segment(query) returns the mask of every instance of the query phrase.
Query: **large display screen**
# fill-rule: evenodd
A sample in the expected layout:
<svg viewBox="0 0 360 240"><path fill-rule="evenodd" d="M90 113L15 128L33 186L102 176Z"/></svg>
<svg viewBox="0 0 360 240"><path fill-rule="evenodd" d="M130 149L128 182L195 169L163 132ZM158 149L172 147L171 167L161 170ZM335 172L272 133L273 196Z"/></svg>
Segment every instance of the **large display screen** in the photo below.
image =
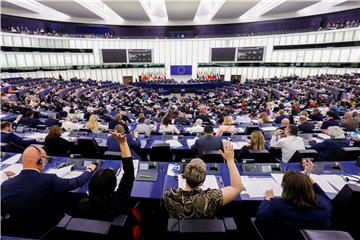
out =
<svg viewBox="0 0 360 240"><path fill-rule="evenodd" d="M242 47L237 49L237 61L262 61L263 59L264 47Z"/></svg>
<svg viewBox="0 0 360 240"><path fill-rule="evenodd" d="M130 49L128 50L129 58L129 63L144 62L152 62L152 50L150 49Z"/></svg>
<svg viewBox="0 0 360 240"><path fill-rule="evenodd" d="M102 55L103 63L126 63L127 61L126 49L102 49Z"/></svg>
<svg viewBox="0 0 360 240"><path fill-rule="evenodd" d="M211 51L211 61L219 62L222 61L234 61L235 59L235 48L212 48Z"/></svg>

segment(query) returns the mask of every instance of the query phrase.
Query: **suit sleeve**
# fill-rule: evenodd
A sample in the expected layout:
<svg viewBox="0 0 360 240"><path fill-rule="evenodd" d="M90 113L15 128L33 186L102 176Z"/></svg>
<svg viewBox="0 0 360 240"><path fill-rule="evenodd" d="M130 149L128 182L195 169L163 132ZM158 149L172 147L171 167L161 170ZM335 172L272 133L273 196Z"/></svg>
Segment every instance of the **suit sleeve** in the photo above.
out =
<svg viewBox="0 0 360 240"><path fill-rule="evenodd" d="M274 199L269 200L271 201L265 200L263 200L260 205L257 211L256 218L258 221L262 221L262 222L266 221L270 221L274 219L275 217L275 208L272 201L274 201Z"/></svg>
<svg viewBox="0 0 360 240"><path fill-rule="evenodd" d="M135 180L133 161L132 157L128 157L130 158L123 158L122 161L124 173L119 184L117 189L113 195L112 204L115 209L119 211L125 210L129 207L130 203L131 192L133 187L133 184Z"/></svg>
<svg viewBox="0 0 360 240"><path fill-rule="evenodd" d="M128 135L127 140L129 147L135 148L139 148L141 146L141 142L139 138L135 139L130 136L129 137Z"/></svg>
<svg viewBox="0 0 360 240"><path fill-rule="evenodd" d="M70 191L82 186L89 180L92 175L92 173L86 171L83 173L78 177L72 179L68 179L60 178L55 175L54 176L54 182L53 186L54 190L56 193L60 193Z"/></svg>
<svg viewBox="0 0 360 240"><path fill-rule="evenodd" d="M22 146L26 146L36 143L36 140L35 139L29 140L24 140L20 137L15 134L12 134L11 141L9 142L13 142L15 144Z"/></svg>
<svg viewBox="0 0 360 240"><path fill-rule="evenodd" d="M315 142L317 141L310 141L309 143L312 148L316 150L319 150L328 148L329 145L328 144L326 140L325 141L318 143Z"/></svg>

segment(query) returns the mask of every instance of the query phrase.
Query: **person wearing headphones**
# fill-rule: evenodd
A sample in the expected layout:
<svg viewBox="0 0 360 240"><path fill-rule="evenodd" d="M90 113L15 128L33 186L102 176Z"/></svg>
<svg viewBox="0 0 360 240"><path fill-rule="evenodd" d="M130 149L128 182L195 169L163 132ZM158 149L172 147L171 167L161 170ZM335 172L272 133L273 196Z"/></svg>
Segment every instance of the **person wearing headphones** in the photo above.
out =
<svg viewBox="0 0 360 240"><path fill-rule="evenodd" d="M86 171L76 178L68 179L59 178L54 174L44 174L42 173L47 162L46 160L47 156L45 150L35 145L31 145L25 149L22 156L23 170L16 176L4 182L1 188L1 198L2 234L7 235L20 237L39 238L57 224L64 217L64 212L61 206L60 195L69 191L74 190L84 185L90 178L97 165L91 164L87 167Z"/></svg>

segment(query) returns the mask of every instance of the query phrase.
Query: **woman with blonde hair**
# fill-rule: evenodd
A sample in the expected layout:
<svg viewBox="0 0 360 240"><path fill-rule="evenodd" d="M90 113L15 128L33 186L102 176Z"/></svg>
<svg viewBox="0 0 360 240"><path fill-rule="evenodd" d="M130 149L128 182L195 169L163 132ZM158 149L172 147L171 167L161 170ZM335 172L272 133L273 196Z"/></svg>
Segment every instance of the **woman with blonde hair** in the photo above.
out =
<svg viewBox="0 0 360 240"><path fill-rule="evenodd" d="M261 123L269 123L270 121L268 116L266 112L261 112L259 116L258 122Z"/></svg>
<svg viewBox="0 0 360 240"><path fill-rule="evenodd" d="M106 128L99 123L97 118L96 115L92 114L89 118L89 121L87 122L85 127L88 129L89 129L93 132L101 132L101 130L106 130Z"/></svg>
<svg viewBox="0 0 360 240"><path fill-rule="evenodd" d="M225 116L224 119L223 123L219 128L216 134L216 136L222 136L222 134L226 132L226 133L230 133L232 134L236 132L236 129L234 125L232 125L233 121L231 116Z"/></svg>
<svg viewBox="0 0 360 240"><path fill-rule="evenodd" d="M250 140L249 140L248 144L241 148L238 154L237 155L237 160L240 160L246 158L251 158L249 150L261 150L265 149L265 139L263 135L260 131L253 131L250 136Z"/></svg>

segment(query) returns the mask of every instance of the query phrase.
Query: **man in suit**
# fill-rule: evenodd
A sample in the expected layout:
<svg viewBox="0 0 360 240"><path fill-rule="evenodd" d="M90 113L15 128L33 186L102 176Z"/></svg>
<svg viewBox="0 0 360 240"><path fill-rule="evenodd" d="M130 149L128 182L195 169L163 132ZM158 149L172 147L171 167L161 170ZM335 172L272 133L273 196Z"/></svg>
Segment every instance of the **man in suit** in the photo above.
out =
<svg viewBox="0 0 360 240"><path fill-rule="evenodd" d="M339 126L339 122L336 120L335 119L335 113L332 111L328 111L326 114L325 120L322 124L320 128L321 128L324 133L326 133L326 132L328 128L328 127L333 126Z"/></svg>
<svg viewBox="0 0 360 240"><path fill-rule="evenodd" d="M323 115L322 115L320 110L316 108L315 108L309 116L310 119L314 121L323 121Z"/></svg>
<svg viewBox="0 0 360 240"><path fill-rule="evenodd" d="M15 121L13 122L19 125L24 125L30 127L34 127L38 125L43 125L43 122L36 118L34 118L34 111L30 109L27 109L24 114L20 119L19 121Z"/></svg>
<svg viewBox="0 0 360 240"><path fill-rule="evenodd" d="M22 157L23 169L20 174L4 182L1 189L2 227L2 234L6 235L33 238L38 238L48 231L60 221L64 215L60 200L60 194L73 190L85 184L92 176L92 172L96 169L96 165L90 164L84 173L78 177L70 179L59 178L54 174L43 174L42 172L46 164L46 159L47 155L44 150L34 145L33 145L24 150Z"/></svg>
<svg viewBox="0 0 360 240"><path fill-rule="evenodd" d="M199 139L198 138L193 146L191 146L191 150L197 150L198 154L198 157L202 157L204 151L212 151L223 150L223 143L220 137L218 137L214 136L214 131L212 127L213 126L205 126L204 129L204 136Z"/></svg>
<svg viewBox="0 0 360 240"><path fill-rule="evenodd" d="M35 139L29 140L23 140L23 139L12 132L12 124L9 122L6 121L1 123L1 142L4 143L11 143L16 145L20 147L20 148L24 148L32 144L36 143L36 141Z"/></svg>
<svg viewBox="0 0 360 240"><path fill-rule="evenodd" d="M345 128L345 130L350 131L356 131L359 126L359 119L357 118L353 118L353 116L352 112L346 112L344 115L344 117L339 124L339 126Z"/></svg>
<svg viewBox="0 0 360 240"><path fill-rule="evenodd" d="M310 121L308 121L306 116L302 115L299 118L300 125L299 123L298 127L299 131L305 133L310 133L314 130L315 126L314 122Z"/></svg>
<svg viewBox="0 0 360 240"><path fill-rule="evenodd" d="M61 127L61 125L60 121L56 119L56 115L55 113L51 113L50 112L49 117L45 122L44 125L47 127L51 127L53 125L59 125L57 126Z"/></svg>
<svg viewBox="0 0 360 240"><path fill-rule="evenodd" d="M127 142L130 148L131 153L134 159L141 159L137 154L134 149L135 148L139 148L141 147L141 143L139 137L139 133L136 131L135 130L133 135L127 134L126 136ZM120 152L120 149L118 141L111 135L110 134L107 138L107 141L108 151ZM115 126L115 132L119 134L125 134L125 131L122 125L119 124Z"/></svg>
<svg viewBox="0 0 360 240"><path fill-rule="evenodd" d="M279 115L275 118L274 123L276 124L280 124L281 122L284 118L288 118L288 117L285 113L284 109L280 109L278 113Z"/></svg>
<svg viewBox="0 0 360 240"><path fill-rule="evenodd" d="M125 121L122 120L122 116L121 114L117 114L112 118L114 119L110 121L108 126L110 126L107 128L112 129L114 129L118 124L122 125L124 129L126 134L129 134L129 129L125 122Z"/></svg>

